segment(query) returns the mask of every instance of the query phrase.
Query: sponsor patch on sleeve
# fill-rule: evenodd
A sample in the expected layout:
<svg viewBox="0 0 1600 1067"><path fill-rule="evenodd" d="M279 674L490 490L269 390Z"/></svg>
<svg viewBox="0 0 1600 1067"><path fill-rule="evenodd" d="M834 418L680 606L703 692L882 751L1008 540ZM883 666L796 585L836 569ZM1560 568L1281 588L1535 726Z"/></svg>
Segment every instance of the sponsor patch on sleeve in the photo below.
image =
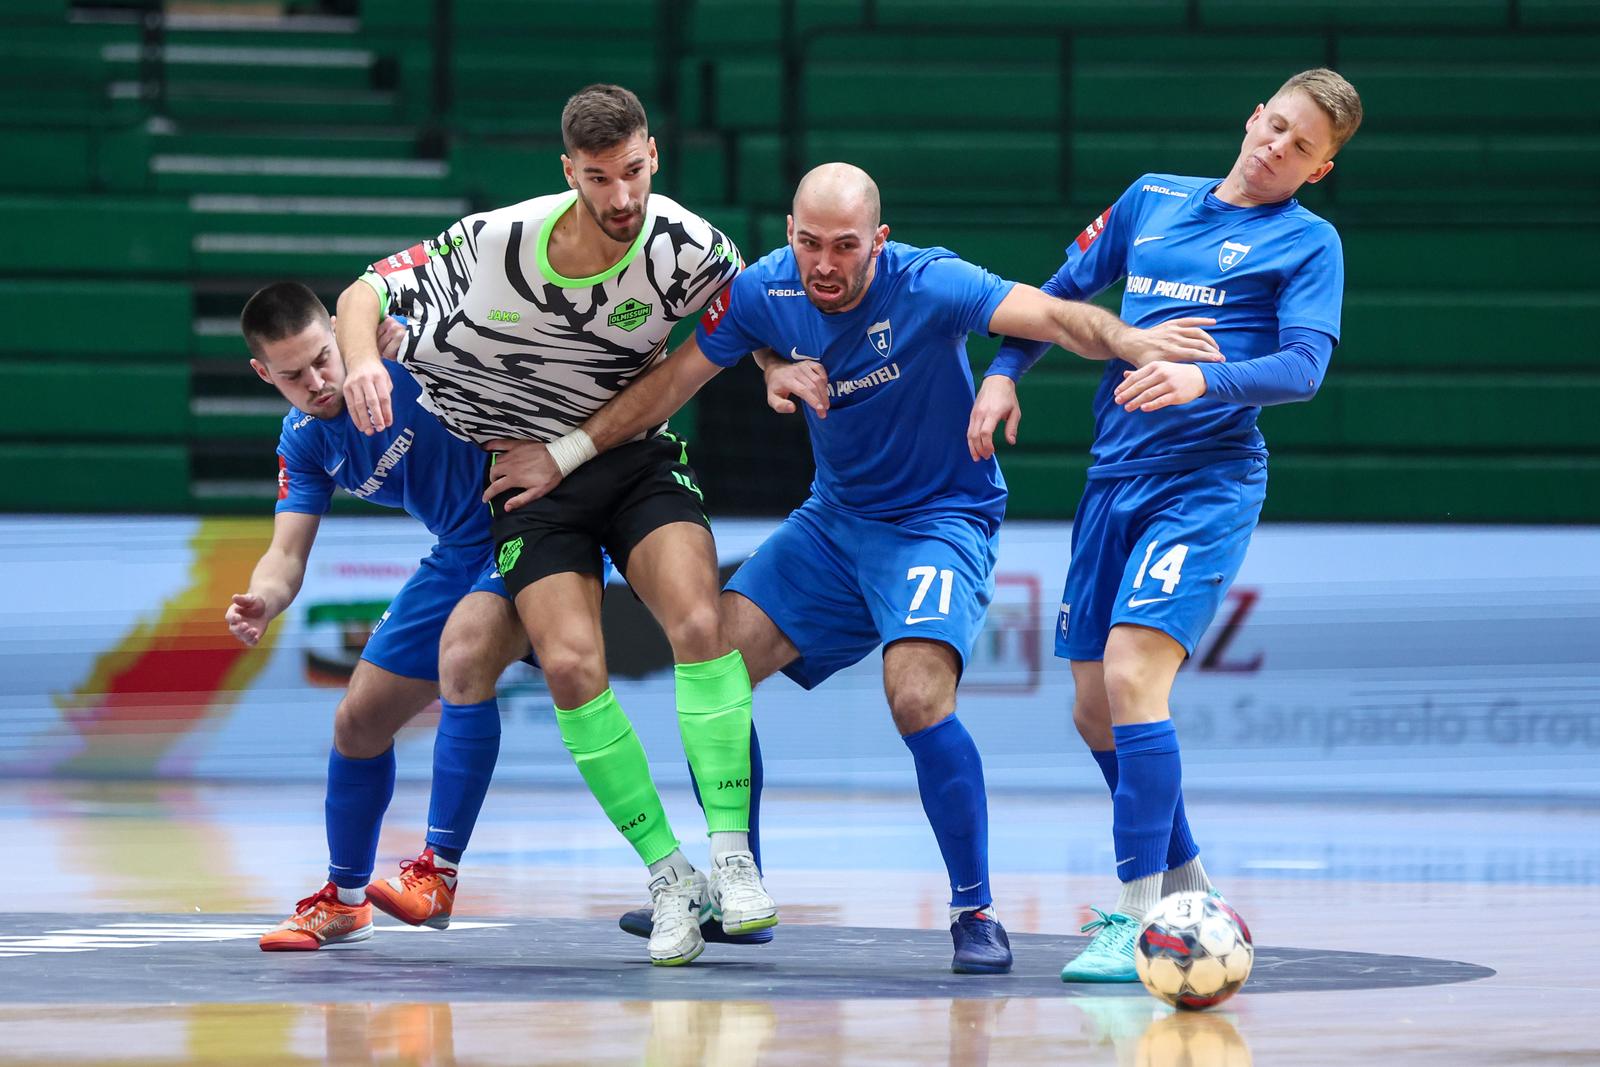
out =
<svg viewBox="0 0 1600 1067"><path fill-rule="evenodd" d="M419 243L410 248L389 256L371 265L371 270L382 277L390 274L422 266L430 258L425 244Z"/></svg>
<svg viewBox="0 0 1600 1067"><path fill-rule="evenodd" d="M1086 252L1092 244L1103 232L1112 210L1109 206L1080 232L1076 239L1076 243L1080 252Z"/></svg>
<svg viewBox="0 0 1600 1067"><path fill-rule="evenodd" d="M277 482L278 490L277 499L281 501L287 498L289 491L289 474L284 457L280 453L278 457L278 467Z"/></svg>
<svg viewBox="0 0 1600 1067"><path fill-rule="evenodd" d="M731 309L732 283L730 282L707 306L700 319L700 325L708 335L713 334Z"/></svg>

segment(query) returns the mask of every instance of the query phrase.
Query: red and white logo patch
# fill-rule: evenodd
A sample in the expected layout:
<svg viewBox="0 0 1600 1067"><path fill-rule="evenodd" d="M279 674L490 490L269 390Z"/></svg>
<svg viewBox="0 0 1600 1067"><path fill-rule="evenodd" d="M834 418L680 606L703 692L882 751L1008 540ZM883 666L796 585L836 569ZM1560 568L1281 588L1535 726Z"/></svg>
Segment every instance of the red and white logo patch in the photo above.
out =
<svg viewBox="0 0 1600 1067"><path fill-rule="evenodd" d="M385 259L373 264L371 269L381 276L386 276L395 272L413 269L422 265L428 260L429 256L426 244L419 243L406 250L390 256Z"/></svg>
<svg viewBox="0 0 1600 1067"><path fill-rule="evenodd" d="M1113 209L1108 207L1079 233L1076 239L1076 243L1080 252L1086 252L1092 244L1101 234Z"/></svg>
<svg viewBox="0 0 1600 1067"><path fill-rule="evenodd" d="M708 335L714 333L721 322L727 315L731 309L732 282L708 304L700 320L700 325Z"/></svg>
<svg viewBox="0 0 1600 1067"><path fill-rule="evenodd" d="M279 468L277 478L278 493L277 500L283 500L287 498L289 489L289 476L284 457L279 454L278 459Z"/></svg>

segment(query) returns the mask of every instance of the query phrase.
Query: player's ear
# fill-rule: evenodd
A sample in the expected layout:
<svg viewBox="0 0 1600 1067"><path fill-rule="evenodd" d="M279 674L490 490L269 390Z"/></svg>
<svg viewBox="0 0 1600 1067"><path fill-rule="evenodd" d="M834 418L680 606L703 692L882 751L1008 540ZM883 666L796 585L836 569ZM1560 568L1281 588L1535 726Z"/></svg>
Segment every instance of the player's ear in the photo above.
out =
<svg viewBox="0 0 1600 1067"><path fill-rule="evenodd" d="M659 165L659 159L655 140L652 135L647 142L650 171L652 175L658 172Z"/></svg>
<svg viewBox="0 0 1600 1067"><path fill-rule="evenodd" d="M252 368L261 380L269 384L273 384L273 380L269 370L257 358L250 358L250 364Z"/></svg>
<svg viewBox="0 0 1600 1067"><path fill-rule="evenodd" d="M565 181L569 188L576 189L576 182L573 162L564 152L560 157Z"/></svg>
<svg viewBox="0 0 1600 1067"><path fill-rule="evenodd" d="M794 239L794 234L795 230L794 223L794 217L791 213L786 216L786 243L792 246Z"/></svg>
<svg viewBox="0 0 1600 1067"><path fill-rule="evenodd" d="M1244 124L1245 131L1249 131L1264 111L1264 103L1258 103L1253 111Z"/></svg>
<svg viewBox="0 0 1600 1067"><path fill-rule="evenodd" d="M1306 184L1314 184L1322 180L1334 168L1334 160L1328 160L1306 177Z"/></svg>
<svg viewBox="0 0 1600 1067"><path fill-rule="evenodd" d="M877 256L882 252L890 232L890 227L886 224L880 224L875 232L874 237L872 255Z"/></svg>

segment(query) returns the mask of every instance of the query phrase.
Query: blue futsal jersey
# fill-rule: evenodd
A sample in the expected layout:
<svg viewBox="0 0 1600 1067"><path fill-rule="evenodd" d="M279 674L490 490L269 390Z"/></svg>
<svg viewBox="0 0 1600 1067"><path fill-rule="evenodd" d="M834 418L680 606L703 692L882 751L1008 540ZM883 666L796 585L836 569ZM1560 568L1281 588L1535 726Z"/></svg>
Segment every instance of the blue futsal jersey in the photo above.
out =
<svg viewBox="0 0 1600 1067"><path fill-rule="evenodd" d="M994 311L1013 285L941 248L922 249L890 240L876 261L875 276L857 307L839 314L823 314L807 299L792 250L784 246L742 271L697 327L698 347L711 362L729 367L754 350L767 346L790 360L820 360L829 377L830 408L822 421L804 404L817 470L811 493L823 503L865 518L894 522L937 511L968 511L997 526L1003 515L1007 489L995 460L972 462L964 435L975 394L964 341L969 332L986 332Z"/></svg>
<svg viewBox="0 0 1600 1067"><path fill-rule="evenodd" d="M1266 457L1265 442L1256 425L1260 404L1309 398L1320 385L1331 348L1338 341L1344 277L1341 245L1333 226L1294 201L1240 209L1215 198L1218 179L1149 174L1136 181L1068 246L1066 262L1043 289L1074 301L1088 299L1126 276L1121 318L1143 329L1180 317L1214 317L1216 325L1208 328L1228 362L1198 365L1207 380L1207 394L1190 403L1149 412L1125 412L1111 397L1131 366L1120 360L1109 361L1094 400L1096 424L1091 479L1186 470L1229 460ZM1016 378L1050 346L1008 340L989 370ZM1273 358L1252 368L1250 361Z"/></svg>
<svg viewBox="0 0 1600 1067"><path fill-rule="evenodd" d="M294 410L284 417L279 443L279 492L275 510L320 515L327 513L336 486L381 506L399 508L416 518L445 546L487 545L489 538L489 510L481 501L485 455L479 448L450 434L436 417L419 405L420 387L410 373L394 362L383 362L393 384L391 399L393 422L388 429L369 437L357 429L347 411L328 421Z"/></svg>

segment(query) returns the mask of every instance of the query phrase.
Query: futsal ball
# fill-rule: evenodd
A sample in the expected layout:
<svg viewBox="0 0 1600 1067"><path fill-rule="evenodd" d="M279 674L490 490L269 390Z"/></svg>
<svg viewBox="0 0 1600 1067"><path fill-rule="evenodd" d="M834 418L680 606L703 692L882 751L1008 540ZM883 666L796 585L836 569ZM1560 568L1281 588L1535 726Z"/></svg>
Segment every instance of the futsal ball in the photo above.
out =
<svg viewBox="0 0 1600 1067"><path fill-rule="evenodd" d="M1165 896L1144 920L1135 947L1135 967L1140 980L1154 996L1179 1009L1202 1010L1227 1000L1246 982L1253 964L1253 945L1248 926L1230 906L1219 898L1203 892L1184 892Z"/></svg>

